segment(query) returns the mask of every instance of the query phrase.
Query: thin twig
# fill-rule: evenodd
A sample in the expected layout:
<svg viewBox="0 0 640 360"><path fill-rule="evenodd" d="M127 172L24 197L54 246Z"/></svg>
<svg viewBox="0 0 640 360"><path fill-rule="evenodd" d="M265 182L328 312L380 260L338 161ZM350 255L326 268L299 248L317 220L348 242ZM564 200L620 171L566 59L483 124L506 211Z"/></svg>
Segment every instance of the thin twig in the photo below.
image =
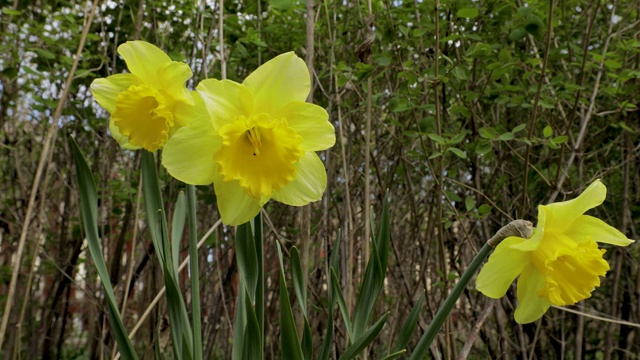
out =
<svg viewBox="0 0 640 360"><path fill-rule="evenodd" d="M552 305L552 307L562 311L564 311L583 316L589 318L610 323L613 323L638 328L640 329L640 324L621 320L617 319L608 318L579 311L564 307Z"/></svg>

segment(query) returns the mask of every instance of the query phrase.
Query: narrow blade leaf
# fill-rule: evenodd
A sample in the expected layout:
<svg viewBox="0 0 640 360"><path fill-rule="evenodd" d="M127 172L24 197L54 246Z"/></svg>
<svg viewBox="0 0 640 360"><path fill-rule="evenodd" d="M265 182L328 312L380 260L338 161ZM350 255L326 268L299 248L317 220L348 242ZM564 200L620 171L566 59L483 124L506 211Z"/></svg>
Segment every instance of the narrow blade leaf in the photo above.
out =
<svg viewBox="0 0 640 360"><path fill-rule="evenodd" d="M123 324L122 320L112 287L105 261L103 255L98 234L97 213L97 194L94 179L80 150L74 139L70 137L69 141L75 160L80 201L80 210L81 218L88 244L90 253L97 270L104 289L109 311L108 316L112 331L122 357L126 359L138 359L131 342L127 331Z"/></svg>
<svg viewBox="0 0 640 360"><path fill-rule="evenodd" d="M358 354L362 351L375 339L382 329L389 314L390 313L386 313L373 325L367 330L348 347L340 358L340 360L347 360L355 358Z"/></svg>
<svg viewBox="0 0 640 360"><path fill-rule="evenodd" d="M304 275L300 258L299 253L296 247L291 248L291 264L293 281L294 289L298 303L301 308L304 315L306 316L307 312L306 305L306 296L307 298L306 287L304 281Z"/></svg>
<svg viewBox="0 0 640 360"><path fill-rule="evenodd" d="M255 244L250 225L250 223L246 223L237 227L236 240L236 257L239 270L243 279L252 303L255 301L256 289L258 281L258 270L259 272L258 259Z"/></svg>
<svg viewBox="0 0 640 360"><path fill-rule="evenodd" d="M280 289L279 297L280 307L280 318L281 332L280 336L281 348L281 358L285 360L302 360L304 359L300 343L295 326L295 322L290 302L289 301L289 294L287 289L283 263L283 258L279 243L276 242L279 260L280 280L279 279Z"/></svg>
<svg viewBox="0 0 640 360"><path fill-rule="evenodd" d="M187 210L186 204L186 200L184 192L180 192L177 199L172 220L171 237L171 252L173 263L174 268L174 272L177 273L178 271L180 244L181 239L183 234L186 220Z"/></svg>

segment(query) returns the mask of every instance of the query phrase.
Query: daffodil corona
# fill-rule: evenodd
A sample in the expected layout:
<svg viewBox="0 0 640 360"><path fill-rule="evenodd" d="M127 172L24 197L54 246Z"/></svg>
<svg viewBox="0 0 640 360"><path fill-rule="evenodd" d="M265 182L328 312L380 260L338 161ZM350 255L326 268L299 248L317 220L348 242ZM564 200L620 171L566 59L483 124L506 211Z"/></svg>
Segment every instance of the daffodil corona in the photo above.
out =
<svg viewBox="0 0 640 360"><path fill-rule="evenodd" d="M186 89L185 82L193 75L187 64L173 61L161 50L153 45L143 41L131 41L118 46L118 52L124 59L131 73L114 75L94 80L90 88L97 102L111 114L109 126L113 136L123 148L134 149L143 148L152 152L160 149L175 131L188 123L189 117L184 115L194 103L193 95Z"/></svg>
<svg viewBox="0 0 640 360"><path fill-rule="evenodd" d="M588 210L602 204L606 196L606 187L597 179L581 194L573 200L547 205L540 205L538 209L538 223L531 238L508 237L499 244L479 274L477 280L477 289L488 297L497 298L504 296L513 280L519 276L517 284L517 293L518 305L514 316L518 323L530 323L540 318L551 305L562 306L574 304L591 296L591 292L600 284L600 277L604 277L610 266L603 258L604 250L598 248L597 242L621 246L626 246L634 242L619 231L597 218L583 214Z"/></svg>
<svg viewBox="0 0 640 360"><path fill-rule="evenodd" d="M208 117L202 117L177 131L164 147L163 164L171 175L184 182L199 185L214 184L218 206L223 222L230 225L237 225L248 221L258 213L264 204L272 198L288 205L301 206L320 199L326 186L326 172L323 163L315 152L329 148L335 144L335 131L329 121L327 112L319 106L305 102L310 90L310 77L305 62L291 52L278 56L261 66L240 84L233 81L209 79L199 83L197 90L208 111Z"/></svg>

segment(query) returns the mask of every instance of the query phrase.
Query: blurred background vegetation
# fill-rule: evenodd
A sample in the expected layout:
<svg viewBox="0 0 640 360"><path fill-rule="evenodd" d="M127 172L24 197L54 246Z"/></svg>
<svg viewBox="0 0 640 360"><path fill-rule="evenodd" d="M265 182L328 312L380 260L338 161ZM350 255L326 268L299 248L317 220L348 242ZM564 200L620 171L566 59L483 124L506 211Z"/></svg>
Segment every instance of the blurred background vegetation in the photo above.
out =
<svg viewBox="0 0 640 360"><path fill-rule="evenodd" d="M310 205L310 217L299 209L271 203L265 208L266 320L265 357L279 359L278 274L275 240L301 248L308 273L311 330L319 347L328 316L340 316L326 313L328 253L339 228L342 232L341 281L348 302L352 307L368 254L366 216L369 203L378 214L387 188L391 202L391 250L385 289L375 313L391 312L380 338L367 350L373 360L385 352L421 293L426 293L418 328L408 346L413 347L447 293L485 240L512 218L536 220L536 205L574 197L595 178L601 178L609 190L606 203L593 212L634 240L639 238L640 218L640 3L636 0L479 0L381 0L367 1L123 0L92 1L3 0L0 23L0 308L8 322L0 354L3 359L35 359L112 358L114 342L109 333L102 290L81 232L73 160L66 139L73 135L86 155L98 184L100 231L115 293L125 302L124 323L131 330L163 285L139 202L139 153L121 150L107 132L108 114L94 102L88 89L91 80L126 70L115 48L126 40L143 39L163 48L173 59L187 62L195 73L190 88L206 77L226 77L239 81L265 61L288 50L313 60L314 101L327 109L339 139L335 147L321 154L328 172L328 187L323 201ZM590 299L570 308L578 313L552 309L538 322L523 326L514 322L515 286L502 300L489 300L469 286L431 349L435 358L574 359L639 359L640 349L640 255L637 243L627 248L605 248L611 271ZM229 359L233 333L231 328L238 276L234 255L233 228L216 227L200 252L205 359ZM153 358L153 344L166 345L166 307L162 299L132 340L143 359ZM210 230L218 218L212 187L198 187L199 235ZM161 173L167 210L171 208L183 185ZM85 24L89 29L76 70L70 72ZM346 333L337 330L334 348L337 355L345 349ZM631 324L593 319L591 315L627 321ZM17 278L16 292L8 294L12 275ZM188 273L184 271L182 289L188 294ZM93 5L96 15L88 24Z"/></svg>

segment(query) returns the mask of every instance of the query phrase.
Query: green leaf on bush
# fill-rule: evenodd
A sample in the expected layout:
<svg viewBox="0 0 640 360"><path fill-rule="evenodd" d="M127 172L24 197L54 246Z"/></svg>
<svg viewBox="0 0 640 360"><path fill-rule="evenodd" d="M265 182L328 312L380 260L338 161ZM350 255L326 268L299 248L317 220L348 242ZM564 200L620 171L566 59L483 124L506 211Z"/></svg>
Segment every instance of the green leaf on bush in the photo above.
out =
<svg viewBox="0 0 640 360"><path fill-rule="evenodd" d="M478 155L484 155L491 151L492 149L492 143L488 141L484 140L480 141L479 141L477 145L475 150Z"/></svg>
<svg viewBox="0 0 640 360"><path fill-rule="evenodd" d="M622 65L621 63L617 61L612 59L609 59L604 61L604 65L608 68L613 69L618 69L622 67Z"/></svg>
<svg viewBox="0 0 640 360"><path fill-rule="evenodd" d="M486 127L484 127L479 129L479 135L483 138L491 140L492 139L496 138L498 135L496 131L494 129Z"/></svg>
<svg viewBox="0 0 640 360"><path fill-rule="evenodd" d="M21 11L12 9L8 7L4 7L6 8L2 8L2 13L9 15L12 15L17 16L22 14L22 12Z"/></svg>
<svg viewBox="0 0 640 360"><path fill-rule="evenodd" d="M446 140L441 136L437 134L433 133L431 133L427 135L430 139L436 142L441 145L445 145L446 144Z"/></svg>
<svg viewBox="0 0 640 360"><path fill-rule="evenodd" d="M296 6L297 1L295 0L268 0L268 1L272 8L279 10L284 11L288 10Z"/></svg>
<svg viewBox="0 0 640 360"><path fill-rule="evenodd" d="M527 126L526 124L522 124L513 128L511 132L515 134L516 133L521 131L525 129Z"/></svg>
<svg viewBox="0 0 640 360"><path fill-rule="evenodd" d="M527 31L523 28L516 28L509 34L509 38L511 41L515 41L523 39L527 35Z"/></svg>
<svg viewBox="0 0 640 360"><path fill-rule="evenodd" d="M475 201L472 196L467 196L465 199L465 205L467 212L468 212L474 209L475 207Z"/></svg>
<svg viewBox="0 0 640 360"><path fill-rule="evenodd" d="M451 72L452 72L453 76L459 80L464 81L468 79L466 72L462 67L458 66L457 66L453 68Z"/></svg>
<svg viewBox="0 0 640 360"><path fill-rule="evenodd" d="M457 156L462 159L466 159L467 157L465 152L459 149L454 147L451 147L447 149L447 151L451 152Z"/></svg>
<svg viewBox="0 0 640 360"><path fill-rule="evenodd" d="M555 137L552 140L552 142L556 144L560 144L564 143L568 140L568 136L564 135L559 136Z"/></svg>
<svg viewBox="0 0 640 360"><path fill-rule="evenodd" d="M463 8L457 11L457 16L461 18L474 18L478 16L479 12L478 8Z"/></svg>
<svg viewBox="0 0 640 360"><path fill-rule="evenodd" d="M513 133L509 132L508 132L501 134L498 138L498 140L505 141L511 140L515 138L514 137Z"/></svg>
<svg viewBox="0 0 640 360"><path fill-rule="evenodd" d="M478 207L478 214L481 215L485 215L490 213L492 208L488 205L487 204L483 204Z"/></svg>

